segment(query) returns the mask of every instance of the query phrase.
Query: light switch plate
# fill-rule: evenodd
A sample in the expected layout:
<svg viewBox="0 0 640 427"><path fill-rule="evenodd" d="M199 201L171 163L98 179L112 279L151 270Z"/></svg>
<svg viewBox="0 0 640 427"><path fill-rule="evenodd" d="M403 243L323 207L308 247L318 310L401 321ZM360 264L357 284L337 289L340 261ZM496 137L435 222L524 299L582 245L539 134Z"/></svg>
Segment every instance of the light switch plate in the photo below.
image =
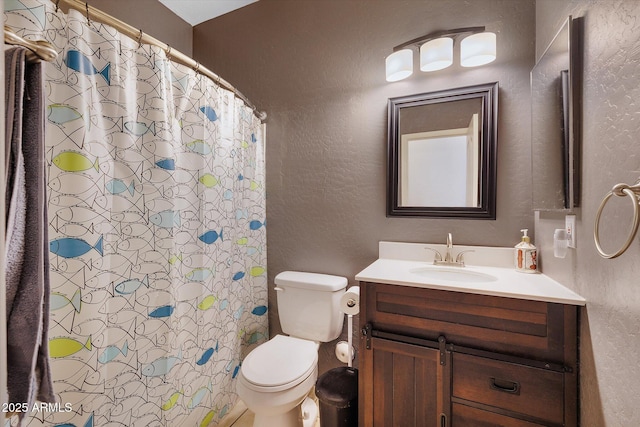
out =
<svg viewBox="0 0 640 427"><path fill-rule="evenodd" d="M567 235L567 246L571 248L576 248L576 229L575 231L576 223L576 215L566 215L565 220L565 227Z"/></svg>

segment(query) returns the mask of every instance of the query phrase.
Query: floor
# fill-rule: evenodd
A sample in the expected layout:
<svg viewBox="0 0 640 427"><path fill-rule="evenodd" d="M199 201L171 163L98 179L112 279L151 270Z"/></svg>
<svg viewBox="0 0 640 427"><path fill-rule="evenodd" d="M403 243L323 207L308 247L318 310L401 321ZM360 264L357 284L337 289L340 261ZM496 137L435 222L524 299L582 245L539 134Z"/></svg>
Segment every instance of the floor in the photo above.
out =
<svg viewBox="0 0 640 427"><path fill-rule="evenodd" d="M240 399L231 412L226 416L224 422L218 425L221 427L252 427L253 423L254 417L253 413L247 409L244 403ZM317 398L313 390L310 395L317 403ZM315 427L320 427L320 423L319 418L316 422Z"/></svg>
<svg viewBox="0 0 640 427"><path fill-rule="evenodd" d="M249 411L240 399L231 412L226 416L224 420L219 426L222 427L250 427L253 422L253 414Z"/></svg>

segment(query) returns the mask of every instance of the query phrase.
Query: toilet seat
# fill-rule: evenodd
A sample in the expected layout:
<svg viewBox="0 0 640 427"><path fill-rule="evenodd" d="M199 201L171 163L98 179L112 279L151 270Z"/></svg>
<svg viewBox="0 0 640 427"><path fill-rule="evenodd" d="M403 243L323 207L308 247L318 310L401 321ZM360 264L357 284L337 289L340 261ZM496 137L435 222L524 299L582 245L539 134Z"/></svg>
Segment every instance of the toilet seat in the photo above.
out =
<svg viewBox="0 0 640 427"><path fill-rule="evenodd" d="M317 368L318 351L316 342L283 335L276 335L275 337L251 351L244 360L241 367L241 375L248 382L247 386L257 391L274 392L285 390L299 384L311 375Z"/></svg>

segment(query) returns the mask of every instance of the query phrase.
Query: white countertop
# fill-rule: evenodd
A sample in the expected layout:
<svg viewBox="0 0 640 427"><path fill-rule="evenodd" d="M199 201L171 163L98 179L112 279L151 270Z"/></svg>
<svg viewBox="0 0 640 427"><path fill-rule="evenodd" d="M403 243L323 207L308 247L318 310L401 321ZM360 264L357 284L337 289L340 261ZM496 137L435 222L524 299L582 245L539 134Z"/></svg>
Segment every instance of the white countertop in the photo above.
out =
<svg viewBox="0 0 640 427"><path fill-rule="evenodd" d="M582 297L546 275L540 273L530 274L518 272L514 269L504 267L506 253L512 254L512 250L508 248L488 248L492 259L497 252L501 253L502 259L498 259L490 265L471 265L472 257L470 252L466 267L455 267L470 273L477 272L495 276L496 280L484 282L473 282L449 280L442 279L437 281L415 274L412 270L432 266L433 262L428 260L427 255L432 251L425 251L423 247L428 246L441 251L441 245L380 242L380 255L386 257L381 257L355 276L356 280L360 281L452 291L565 304L582 306L586 305L586 300ZM454 253L471 248L476 251L474 255L477 260L482 258L483 247L454 247ZM417 256L407 256L407 245L414 245L410 249L419 249L419 252L413 251ZM418 254L424 259L416 260ZM400 257L414 259L396 259Z"/></svg>

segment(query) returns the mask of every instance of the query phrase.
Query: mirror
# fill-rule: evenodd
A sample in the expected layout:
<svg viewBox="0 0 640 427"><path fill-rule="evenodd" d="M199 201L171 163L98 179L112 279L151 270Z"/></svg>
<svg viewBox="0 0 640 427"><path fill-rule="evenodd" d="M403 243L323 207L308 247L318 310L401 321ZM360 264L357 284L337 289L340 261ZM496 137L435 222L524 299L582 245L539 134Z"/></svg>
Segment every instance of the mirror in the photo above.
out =
<svg viewBox="0 0 640 427"><path fill-rule="evenodd" d="M388 99L388 161L387 216L495 219L496 186L497 100L498 82Z"/></svg>
<svg viewBox="0 0 640 427"><path fill-rule="evenodd" d="M556 211L570 210L579 205L579 149L580 113L581 61L578 49L580 42L577 29L580 21L569 17L531 71L532 126L532 166L533 210Z"/></svg>

